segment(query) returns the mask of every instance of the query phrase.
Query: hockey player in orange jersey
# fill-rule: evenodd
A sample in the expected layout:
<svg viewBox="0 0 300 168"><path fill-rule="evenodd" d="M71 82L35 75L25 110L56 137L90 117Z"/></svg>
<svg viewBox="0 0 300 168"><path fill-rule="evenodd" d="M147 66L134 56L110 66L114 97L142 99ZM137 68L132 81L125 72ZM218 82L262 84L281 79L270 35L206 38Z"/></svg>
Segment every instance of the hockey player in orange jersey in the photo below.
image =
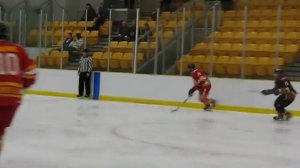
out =
<svg viewBox="0 0 300 168"><path fill-rule="evenodd" d="M205 105L203 109L206 111L211 111L212 109L215 105L216 101L213 99L208 98L209 93L211 88L211 83L206 73L199 69L196 69L195 65L193 64L189 64L188 67L194 82L194 86L189 90L188 95L191 96L192 96L195 91L198 90L199 92L199 100Z"/></svg>
<svg viewBox="0 0 300 168"><path fill-rule="evenodd" d="M5 128L9 127L14 117L16 111L21 103L22 93L25 88L27 88L34 83L36 74L35 69L35 64L33 60L29 58L23 47L16 44L11 43L7 41L7 27L4 22L0 22L0 152L3 141L3 137L5 133Z"/></svg>

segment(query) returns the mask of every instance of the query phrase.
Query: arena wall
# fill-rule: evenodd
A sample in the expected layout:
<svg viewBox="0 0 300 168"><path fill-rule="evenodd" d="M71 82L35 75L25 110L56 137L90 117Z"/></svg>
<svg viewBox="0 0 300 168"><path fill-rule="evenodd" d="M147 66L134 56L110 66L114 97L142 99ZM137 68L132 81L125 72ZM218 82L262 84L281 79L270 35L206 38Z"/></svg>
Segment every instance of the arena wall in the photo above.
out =
<svg viewBox="0 0 300 168"><path fill-rule="evenodd" d="M192 87L192 79L187 76L145 75L139 74L100 72L100 86L92 86L100 89L100 100L118 101L127 102L133 102L151 104L177 106L182 104L181 102L187 97L187 93L190 87ZM217 109L222 110L239 111L257 113L274 113L273 106L273 102L276 98L274 95L264 96L259 92L263 89L273 88L274 84L272 80L248 80L238 79L216 78L211 78L212 86L210 97L215 98L218 102ZM78 82L78 76L76 71L72 70L61 70L39 69L39 73L37 83L26 92L30 94L35 94L68 97L73 97L77 94ZM200 108L203 106L198 101L198 94L195 92L194 96L184 105L185 107ZM298 96L294 103L287 108L296 114L300 114L300 101ZM292 82L296 90L300 90L300 82Z"/></svg>

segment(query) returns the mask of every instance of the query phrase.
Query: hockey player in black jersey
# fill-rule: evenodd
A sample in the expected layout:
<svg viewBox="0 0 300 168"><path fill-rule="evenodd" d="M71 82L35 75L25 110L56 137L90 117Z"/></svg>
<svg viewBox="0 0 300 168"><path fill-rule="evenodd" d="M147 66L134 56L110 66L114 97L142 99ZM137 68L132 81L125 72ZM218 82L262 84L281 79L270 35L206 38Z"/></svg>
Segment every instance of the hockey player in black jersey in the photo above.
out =
<svg viewBox="0 0 300 168"><path fill-rule="evenodd" d="M287 120L292 117L291 113L287 112L285 108L293 102L295 98L297 93L293 87L289 79L284 75L284 71L280 69L276 69L274 73L275 73L275 85L273 89L266 89L261 91L262 94L267 95L272 94L279 95L277 99L275 100L274 105L278 115L274 117L273 116L274 120Z"/></svg>

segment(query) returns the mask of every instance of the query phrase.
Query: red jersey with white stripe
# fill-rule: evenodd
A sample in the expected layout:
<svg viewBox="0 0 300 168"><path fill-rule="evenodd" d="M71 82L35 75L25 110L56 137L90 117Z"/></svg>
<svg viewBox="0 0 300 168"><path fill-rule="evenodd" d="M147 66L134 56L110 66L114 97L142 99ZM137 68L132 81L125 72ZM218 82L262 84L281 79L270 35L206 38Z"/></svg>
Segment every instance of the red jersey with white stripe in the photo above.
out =
<svg viewBox="0 0 300 168"><path fill-rule="evenodd" d="M210 81L207 74L203 71L198 69L195 69L192 73L192 77L194 81L194 86L196 86L197 88L201 87L199 88L211 85Z"/></svg>
<svg viewBox="0 0 300 168"><path fill-rule="evenodd" d="M4 41L0 41L0 106L6 106L18 104L20 103L21 98L23 90L31 85L35 82L36 72L36 66L33 60L29 58L28 54L25 52L24 48L18 45L8 42Z"/></svg>

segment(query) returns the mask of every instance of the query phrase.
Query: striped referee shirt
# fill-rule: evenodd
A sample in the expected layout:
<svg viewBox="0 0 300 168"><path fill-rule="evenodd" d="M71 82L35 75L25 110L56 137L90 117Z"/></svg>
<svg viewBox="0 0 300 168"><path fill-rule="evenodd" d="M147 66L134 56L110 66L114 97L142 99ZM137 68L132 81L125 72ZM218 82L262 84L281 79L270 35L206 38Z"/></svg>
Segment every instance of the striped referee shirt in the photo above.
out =
<svg viewBox="0 0 300 168"><path fill-rule="evenodd" d="M78 72L91 72L92 70L92 66L93 66L92 62L92 58L89 56L83 57L85 56L81 57L79 61L79 65Z"/></svg>

